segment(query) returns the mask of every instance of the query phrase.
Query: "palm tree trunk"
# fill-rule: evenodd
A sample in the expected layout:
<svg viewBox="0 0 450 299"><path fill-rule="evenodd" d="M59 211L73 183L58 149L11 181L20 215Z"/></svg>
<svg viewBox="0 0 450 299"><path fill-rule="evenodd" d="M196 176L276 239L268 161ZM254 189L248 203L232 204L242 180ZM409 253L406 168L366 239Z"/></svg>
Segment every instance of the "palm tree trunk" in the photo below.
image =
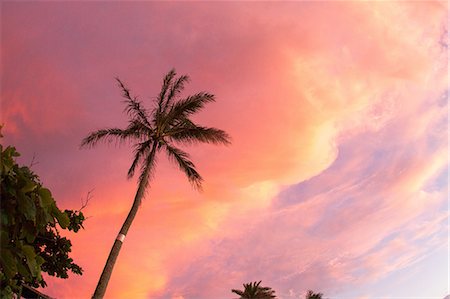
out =
<svg viewBox="0 0 450 299"><path fill-rule="evenodd" d="M113 269L121 248L126 235L136 215L140 205L145 193L145 189L147 185L150 168L150 166L153 162L155 156L156 148L156 144L155 142L148 157L147 162L146 172L139 183L139 186L131 209L113 245L106 263L98 283L92 299L100 299L104 297Z"/></svg>

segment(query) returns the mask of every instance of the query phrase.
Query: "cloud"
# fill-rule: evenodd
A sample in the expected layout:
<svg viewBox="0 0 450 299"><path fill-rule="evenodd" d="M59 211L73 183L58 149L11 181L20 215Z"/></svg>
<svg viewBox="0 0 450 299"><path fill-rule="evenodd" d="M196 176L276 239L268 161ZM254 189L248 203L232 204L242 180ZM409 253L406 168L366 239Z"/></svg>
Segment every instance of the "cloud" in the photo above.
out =
<svg viewBox="0 0 450 299"><path fill-rule="evenodd" d="M183 176L163 158L158 160L157 175L125 242L107 293L110 298L141 297L227 298L230 289L250 280L261 280L287 298L301 294L305 288L333 291L359 281L361 272L375 280L395 268L381 270L389 259L395 266L416 260L430 248L419 246L397 231L419 232L424 241L441 234L442 222L417 227L417 219L429 224L428 214L438 209L446 196L441 184L434 184L446 166L446 102L441 99L447 83L446 55L438 42L447 14L442 3L310 3L70 3L4 4L4 55L8 56L2 93L4 118L10 130L8 139L23 148L28 157L34 150L41 157L38 172L51 187L62 206L77 207L80 197L95 186L94 197L86 211L91 217L86 224L86 230L73 237L75 259L85 268L85 276L64 282L52 282L49 292L59 297L88 296L92 293L115 235L130 206L136 181L125 182L125 175L130 159L129 149L112 149L107 147L78 151L79 142L88 132L99 128L124 124L119 94L111 77L118 75L127 82L132 91L148 104L157 92L163 74L174 65L182 73L188 72L193 80L186 91L210 90L219 99L197 118L199 123L224 128L233 138L233 146L226 148L205 146L189 149L206 181L202 195L192 191ZM24 52L36 50L36 55L18 55ZM37 75L33 78L29 65Z"/></svg>
<svg viewBox="0 0 450 299"><path fill-rule="evenodd" d="M260 279L280 292L281 298L287 298L290 289L295 295L308 288L323 290L332 294L341 290L343 286L356 285L375 281L389 273L415 263L435 249L445 244L448 213L442 213L433 221L439 208L446 202L447 190L429 192L422 190L437 172L420 175L420 179L408 189L404 187L404 177L410 177L409 171L400 173L394 169L398 166L390 159L379 157L372 162L369 157L375 154L369 149L359 152L366 154L365 164L360 164L359 172L353 169L354 176L339 176L346 171L346 166L356 164L351 155L363 144L367 145L379 140L377 134L364 134L365 143L359 134L341 147L338 159L331 167L319 175L280 194L272 207L251 213L247 212L218 231L234 231L233 235L226 237L217 236L206 246L207 252L190 262L188 268L181 271L174 262L174 278L160 298L164 298L173 292L185 294L190 298L207 298L214 295L218 298L226 298L228 290L242 282ZM418 160L433 160L440 152L417 156ZM412 170L416 161L410 160L411 164ZM396 177L390 176L390 172L396 172ZM444 159L440 167L447 165ZM323 187L313 189L312 185ZM306 190L301 189L306 184Z"/></svg>
<svg viewBox="0 0 450 299"><path fill-rule="evenodd" d="M307 288L315 288L337 293L343 286L376 280L390 272L416 262L435 246L444 243L443 237L432 243L417 245L411 237L394 237L397 231L421 232L414 223L421 217L429 217L445 203L447 191L443 185L438 193L424 190L448 164L446 138L446 109L439 97L446 84L446 74L442 72L440 50L432 46L417 47L414 38L421 35L399 35L400 26L391 29L388 22L380 24L369 18L367 28L365 23L358 25L365 34L377 36L378 40L390 43L381 48L370 49L367 55L377 60L354 61L353 69L345 70L345 76L339 76L345 66L336 56L316 51L316 60L303 53L305 58L293 59L299 85L298 95L309 102L315 111L315 118L310 120L317 130L312 136L307 135L310 147L316 138L323 138L324 142L317 148L333 152L327 162L319 165L319 173L311 172L305 176L306 180L295 186L285 188L278 196L272 192L264 191L266 187L293 183L294 175L290 176L289 170L296 170L300 178L305 167L295 167L301 158L294 155L294 162L283 173L253 184L252 194L257 194L259 206L249 210L240 211L240 204L235 204L230 222L219 228L220 235L214 238L207 254L193 261L185 271L174 270L175 276L162 294L161 299L173 292L185 294L190 298L226 297L228 290L242 282L261 279L287 297L289 292L296 294ZM442 219L436 231L428 231L424 241L435 238L438 231L446 230ZM395 8L389 17L404 15L403 7ZM368 13L372 17L392 8L382 5L380 11ZM360 44L356 42L351 50L358 52ZM436 54L431 61L428 56L430 52ZM320 162L320 151L314 162ZM235 233L224 237L223 232Z"/></svg>

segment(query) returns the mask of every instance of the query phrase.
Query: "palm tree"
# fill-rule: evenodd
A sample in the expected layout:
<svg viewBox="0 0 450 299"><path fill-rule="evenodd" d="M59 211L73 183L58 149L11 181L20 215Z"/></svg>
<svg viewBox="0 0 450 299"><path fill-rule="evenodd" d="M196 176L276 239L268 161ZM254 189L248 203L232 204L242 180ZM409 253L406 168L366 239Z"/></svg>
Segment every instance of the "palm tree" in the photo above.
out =
<svg viewBox="0 0 450 299"><path fill-rule="evenodd" d="M323 294L321 293L314 293L313 291L309 290L306 295L305 299L322 299Z"/></svg>
<svg viewBox="0 0 450 299"><path fill-rule="evenodd" d="M248 284L243 284L244 288L244 291L233 289L232 288L232 292L240 296L240 298L238 299L271 299L276 298L275 293L276 292L269 287L260 287L261 281L258 282L251 282Z"/></svg>
<svg viewBox="0 0 450 299"><path fill-rule="evenodd" d="M214 95L206 92L202 92L180 99L179 94L184 89L184 85L190 79L186 74L177 78L174 68L164 78L161 90L154 103L153 109L150 113L136 97L132 97L129 90L120 79L116 78L118 84L122 91L125 105L125 111L129 118L127 127L123 129L119 128L112 128L102 129L91 133L82 140L81 147L94 147L99 141L109 142L113 140L133 143L134 153L134 159L128 171L128 178L132 178L135 172L139 167L139 174L138 186L132 207L113 245L94 294L92 298L103 298L118 255L125 237L135 217L155 168L157 153L165 151L169 159L177 164L182 172L186 175L189 181L196 189L201 190L202 178L196 169L194 164L187 153L176 147L176 145L188 145L200 143L222 144L226 145L230 143L230 136L222 130L197 125L189 117L201 110L206 104L215 101Z"/></svg>

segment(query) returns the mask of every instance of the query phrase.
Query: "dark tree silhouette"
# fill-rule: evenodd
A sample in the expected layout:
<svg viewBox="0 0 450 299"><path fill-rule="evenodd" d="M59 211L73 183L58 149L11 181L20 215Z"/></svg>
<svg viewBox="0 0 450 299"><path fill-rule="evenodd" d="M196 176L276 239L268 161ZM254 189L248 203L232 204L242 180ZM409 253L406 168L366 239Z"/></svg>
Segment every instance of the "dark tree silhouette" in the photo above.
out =
<svg viewBox="0 0 450 299"><path fill-rule="evenodd" d="M247 284L243 284L244 289L243 291L234 289L232 289L232 292L240 296L239 299L271 299L276 298L275 293L276 292L269 287L264 287L260 286L261 282L261 281L258 282L251 282Z"/></svg>
<svg viewBox="0 0 450 299"><path fill-rule="evenodd" d="M4 299L25 297L26 293L33 287L47 287L43 273L65 279L69 277L70 272L82 276L82 268L74 262L70 255L72 244L70 240L60 234L62 229L77 232L82 228L85 218L81 210L84 206L79 210L60 210L50 190L43 186L38 175L33 172L30 167L21 165L16 161L20 154L13 145L5 148L0 143L0 217L1 221L0 228L0 298ZM1 131L2 125L0 125L0 141L2 136Z"/></svg>
<svg viewBox="0 0 450 299"><path fill-rule="evenodd" d="M323 298L323 294L321 293L315 293L312 291L310 289L306 295L305 299L321 299Z"/></svg>
<svg viewBox="0 0 450 299"><path fill-rule="evenodd" d="M95 291L93 298L103 298L118 255L125 237L135 217L155 168L157 153L165 151L169 159L177 164L187 177L190 183L197 189L201 189L202 178L196 169L194 164L187 153L176 147L176 145L187 145L201 143L222 144L226 145L230 143L230 138L226 132L218 129L199 126L189 118L194 114L202 109L208 103L216 101L214 95L206 92L202 92L180 99L179 94L184 88L184 84L188 82L189 78L186 74L177 78L174 68L164 78L161 90L155 101L153 109L150 114L143 106L142 102L131 96L130 91L120 79L116 78L117 82L123 93L124 101L126 105L125 111L129 118L128 125L125 129L115 128L102 129L91 133L82 141L82 147L88 146L92 147L102 140L108 142L115 140L122 142L127 141L133 143L134 153L134 159L128 171L128 178L132 178L135 172L139 167L139 177L137 190L132 207L114 243Z"/></svg>

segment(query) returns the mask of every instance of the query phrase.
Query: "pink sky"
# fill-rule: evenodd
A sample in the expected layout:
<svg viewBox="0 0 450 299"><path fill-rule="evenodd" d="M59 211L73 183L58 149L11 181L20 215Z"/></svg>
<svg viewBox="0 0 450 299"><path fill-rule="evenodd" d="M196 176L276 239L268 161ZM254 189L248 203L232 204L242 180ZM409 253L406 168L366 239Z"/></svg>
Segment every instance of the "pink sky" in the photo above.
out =
<svg viewBox="0 0 450 299"><path fill-rule="evenodd" d="M231 147L199 146L188 148L205 181L203 194L193 190L178 170L161 156L152 186L124 243L107 292L106 298L166 298L179 299L234 298L229 289L240 287L244 282L259 281L274 288L281 299L300 298L310 288L333 298L443 298L449 292L448 193L448 5L445 1L403 2L62 2L1 2L2 75L1 94L1 123L5 123L3 143L15 145L22 154L20 161L28 165L35 153L38 164L33 167L54 195L61 208L79 208L88 191L94 189L92 198L85 212L89 217L82 232L72 236L74 260L84 268L84 275L63 280L49 279L46 293L57 298L88 298L93 292L109 250L131 204L136 187L135 179L126 181L126 172L131 162L131 148L100 146L92 150L79 150L80 141L91 131L109 126L122 126L127 122L114 76L124 79L134 94L150 105L159 90L163 75L173 67L192 78L186 93L206 90L215 94L218 99L196 118L201 124L225 129L234 139Z"/></svg>

